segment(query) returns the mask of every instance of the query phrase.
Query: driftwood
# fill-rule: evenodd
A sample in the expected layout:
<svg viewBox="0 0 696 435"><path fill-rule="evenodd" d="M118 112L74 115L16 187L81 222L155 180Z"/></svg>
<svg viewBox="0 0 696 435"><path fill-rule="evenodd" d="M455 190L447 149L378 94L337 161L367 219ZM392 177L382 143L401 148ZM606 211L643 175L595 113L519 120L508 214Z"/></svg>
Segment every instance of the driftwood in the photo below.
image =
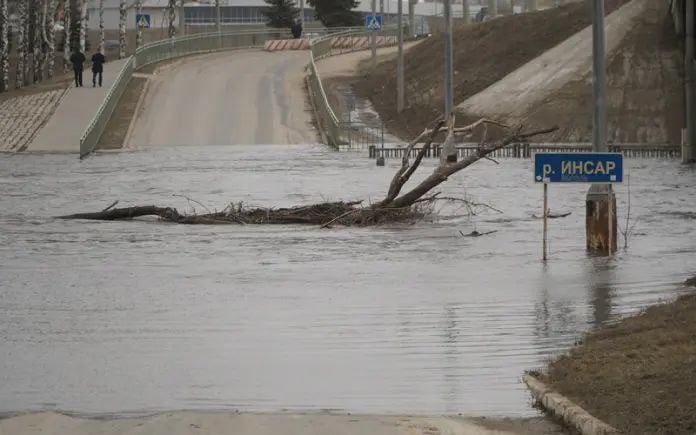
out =
<svg viewBox="0 0 696 435"><path fill-rule="evenodd" d="M571 215L572 213L573 212L557 213L553 213L549 210L547 213L547 218L552 219L563 218ZM534 218L539 219L543 219L543 215L541 216L533 215Z"/></svg>
<svg viewBox="0 0 696 435"><path fill-rule="evenodd" d="M460 233L462 237L479 237L495 233L498 231L496 230L489 231L487 232L481 233L475 230L470 233L467 234L463 233L460 229L459 233Z"/></svg>
<svg viewBox="0 0 696 435"><path fill-rule="evenodd" d="M118 200L100 212L75 214L59 217L65 219L116 220L129 219L144 216L155 216L164 221L180 224L312 224L327 228L333 225L372 225L389 222L415 221L424 217L431 212L433 204L438 201L462 202L473 215L477 207L485 207L500 212L492 207L458 198L441 197L439 193L427 195L450 176L485 158L491 153L511 143L524 141L534 136L552 132L557 128L544 129L530 132L523 132L521 127L513 129L493 120L482 119L468 126L455 128L453 115L447 122L441 119L425 130L409 144L401 165L392 179L386 197L376 204L362 205L363 201L345 202L331 202L287 208L245 208L241 203L237 205L231 204L222 211L202 214L182 214L172 207L145 206L114 208ZM509 134L498 143L486 145L482 143L476 153L456 162L450 162L445 156L433 173L407 192L402 193L403 188L417 170L437 135L446 130L448 141L452 141L455 133L461 135L472 135L476 128L486 129L489 124L509 130ZM420 149L413 162L409 162L409 155L416 145L425 141L425 145ZM471 233L472 237L480 235Z"/></svg>

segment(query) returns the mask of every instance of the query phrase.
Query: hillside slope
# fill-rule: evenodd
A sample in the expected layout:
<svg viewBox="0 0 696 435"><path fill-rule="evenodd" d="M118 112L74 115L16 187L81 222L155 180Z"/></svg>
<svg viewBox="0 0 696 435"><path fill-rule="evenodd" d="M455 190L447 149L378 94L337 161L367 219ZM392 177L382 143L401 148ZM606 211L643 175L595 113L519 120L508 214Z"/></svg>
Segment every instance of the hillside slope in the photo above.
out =
<svg viewBox="0 0 696 435"><path fill-rule="evenodd" d="M680 48L681 42L674 33L669 15L667 2L650 1L646 10L634 24L617 51L607 61L607 95L608 141L616 143L640 143L681 144L681 130L684 120L683 54ZM474 117L484 113L514 123L520 122L530 125L548 125L550 120L561 128L550 140L562 142L590 141L592 133L592 96L591 71L547 96L544 100L535 102L525 115L514 114L512 108L467 114ZM510 99L511 107L517 101Z"/></svg>
<svg viewBox="0 0 696 435"><path fill-rule="evenodd" d="M533 13L510 16L456 29L454 36L455 59L455 105L460 103L480 92L591 24L589 12L584 1ZM396 60L381 63L375 71L371 71L367 63L362 66L360 75L353 81L353 88L358 95L370 99L390 131L407 138L420 132L427 123L442 113L442 92L443 76L442 59L444 48L444 41L441 35L436 35L407 51L405 61L407 109L400 114L395 113L396 101L395 82ZM630 0L607 0L606 5L607 15ZM673 52L679 51L673 40L661 40L660 44L667 45L670 59L674 58ZM541 108L535 108L535 114L543 115ZM462 123L469 117L460 117ZM470 114L472 118L478 114Z"/></svg>

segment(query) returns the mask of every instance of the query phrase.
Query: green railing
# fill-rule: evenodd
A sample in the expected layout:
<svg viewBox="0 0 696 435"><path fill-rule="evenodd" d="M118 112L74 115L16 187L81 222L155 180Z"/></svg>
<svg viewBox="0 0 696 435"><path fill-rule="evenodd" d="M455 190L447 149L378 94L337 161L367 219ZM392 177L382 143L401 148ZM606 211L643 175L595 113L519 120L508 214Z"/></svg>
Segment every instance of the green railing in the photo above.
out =
<svg viewBox="0 0 696 435"><path fill-rule="evenodd" d="M133 72L147 65L166 60L189 55L207 53L222 50L228 50L263 47L266 41L273 39L285 39L290 37L289 32L285 30L266 29L262 30L202 33L148 43L137 49L134 55L130 57L120 72L101 106L85 131L80 141L80 159L94 150L132 76ZM316 35L355 32L355 28L329 28L325 29L313 29L311 34Z"/></svg>
<svg viewBox="0 0 696 435"><path fill-rule="evenodd" d="M367 125L351 122L350 119L345 120L338 116L331 106L326 93L317 67L316 62L326 57L368 49L369 47L359 43L366 37L375 36L379 47L398 45L397 33L398 27L384 29L379 32L368 32L363 29L349 30L316 38L310 40L310 62L308 66L308 87L317 123L324 142L337 149L346 145L350 147L357 145L366 146L373 145L381 141L383 136L383 129L381 125Z"/></svg>
<svg viewBox="0 0 696 435"><path fill-rule="evenodd" d="M135 59L131 56L123 66L116 78L104 101L93 118L80 140L80 157L81 159L91 152L97 144L119 101L126 88L135 69Z"/></svg>

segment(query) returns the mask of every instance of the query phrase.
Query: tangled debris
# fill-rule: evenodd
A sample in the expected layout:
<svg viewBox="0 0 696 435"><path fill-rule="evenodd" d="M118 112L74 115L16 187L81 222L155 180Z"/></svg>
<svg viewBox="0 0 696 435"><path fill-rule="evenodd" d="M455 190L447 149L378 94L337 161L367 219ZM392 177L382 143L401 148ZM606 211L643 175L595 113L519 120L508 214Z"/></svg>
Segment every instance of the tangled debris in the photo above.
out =
<svg viewBox="0 0 696 435"><path fill-rule="evenodd" d="M514 129L494 121L482 119L466 127L455 128L453 114L445 125L445 120L437 120L432 127L426 129L410 143L402 160L402 165L392 179L385 199L375 204L363 205L364 201L342 202L330 202L286 208L245 208L241 203L237 205L231 204L221 211L202 214L182 214L174 207L161 207L153 205L115 208L118 200L100 212L80 213L59 217L63 219L121 220L144 216L157 216L160 220L180 224L301 224L320 225L324 228L336 225L368 226L384 223L416 221L428 215L437 201L463 201L471 214L475 207L486 206L458 198L441 197L439 193L426 195L453 174L462 170L491 153L511 143L524 141L531 137L552 132L555 128L523 133L521 126ZM418 168L438 133L446 130L445 150L449 146L453 149L454 135L471 135L478 127L485 129L488 124L506 128L509 132L508 136L496 143L486 145L482 143L477 152L457 162L449 162L445 155L433 173L409 191L402 194L402 188ZM424 145L418 151L412 164L409 159L416 145L424 141Z"/></svg>

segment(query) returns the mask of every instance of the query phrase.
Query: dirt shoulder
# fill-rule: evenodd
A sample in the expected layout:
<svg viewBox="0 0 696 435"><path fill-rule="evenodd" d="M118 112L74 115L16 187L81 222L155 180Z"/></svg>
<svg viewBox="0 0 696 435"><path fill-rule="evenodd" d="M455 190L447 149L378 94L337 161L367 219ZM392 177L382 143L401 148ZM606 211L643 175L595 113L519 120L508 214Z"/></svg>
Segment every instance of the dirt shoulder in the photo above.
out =
<svg viewBox="0 0 696 435"><path fill-rule="evenodd" d="M580 405L591 414L625 433L634 434L696 434L696 334L696 294L680 297L676 302L650 307L639 315L625 319L588 335L581 344L569 353L550 364L548 373L543 380L554 389Z"/></svg>
<svg viewBox="0 0 696 435"><path fill-rule="evenodd" d="M504 17L482 23L456 28L454 35L454 83L456 104L479 92L566 39L591 24L586 2L580 2L538 12ZM404 138L413 137L442 112L443 104L442 99L444 38L437 34L408 51L405 57L405 68L407 109L399 115L396 111L396 92L395 87L396 61L392 60L382 63L373 71L364 63L352 87L359 96L370 99L390 131ZM606 0L606 14L611 13L629 0Z"/></svg>

